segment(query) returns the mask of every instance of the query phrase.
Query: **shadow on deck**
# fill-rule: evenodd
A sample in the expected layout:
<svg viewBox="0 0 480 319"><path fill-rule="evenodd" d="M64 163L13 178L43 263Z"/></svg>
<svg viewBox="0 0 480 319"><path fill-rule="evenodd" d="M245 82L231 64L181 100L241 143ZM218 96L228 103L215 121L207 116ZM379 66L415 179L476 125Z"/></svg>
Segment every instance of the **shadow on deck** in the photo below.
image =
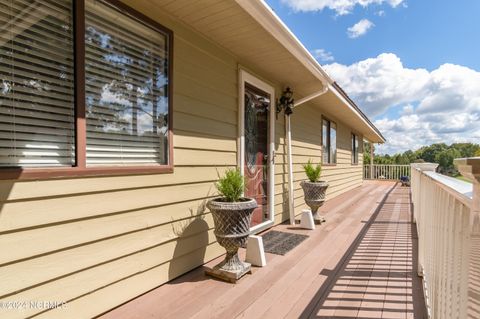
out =
<svg viewBox="0 0 480 319"><path fill-rule="evenodd" d="M300 318L426 318L426 314L421 279L416 275L417 255L417 248L416 227L412 221L409 188L397 186L388 191L378 207L343 258L335 269L322 271L328 278L302 313Z"/></svg>
<svg viewBox="0 0 480 319"><path fill-rule="evenodd" d="M202 266L119 307L106 314L103 318L337 318L426 318L421 280L416 274L417 243L415 226L412 221L409 189L387 181L366 181L364 185L328 201L321 209L328 221L313 231L294 229L288 225L279 225L273 229L310 235L308 239L285 256L267 254L267 267L255 268L253 274L241 279L235 286L205 277ZM216 263L219 259L210 262Z"/></svg>

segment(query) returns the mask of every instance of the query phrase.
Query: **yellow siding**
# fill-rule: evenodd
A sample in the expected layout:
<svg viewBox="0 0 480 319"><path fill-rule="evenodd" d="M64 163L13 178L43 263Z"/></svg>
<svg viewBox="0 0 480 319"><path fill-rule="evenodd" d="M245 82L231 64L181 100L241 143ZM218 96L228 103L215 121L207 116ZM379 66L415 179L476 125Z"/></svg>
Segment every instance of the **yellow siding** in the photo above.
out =
<svg viewBox="0 0 480 319"><path fill-rule="evenodd" d="M321 162L322 125L321 121L322 115L322 110L313 107L307 103L295 109L292 118L292 154L294 185L294 195L295 215L299 215L306 206L303 197L303 191L300 185L301 180L307 180L302 167L310 158L315 163ZM322 170L322 180L327 180L330 186L327 190L327 199L336 196L361 185L363 180L362 172L363 158L363 153L360 147L359 154L359 165L352 165L351 160L351 134L353 133L348 126L343 123L340 119L334 118L329 118L337 124L337 164L332 166L323 165ZM276 192L282 192L282 185L283 179L280 175L276 180ZM285 215L280 209L277 213L284 217ZM362 136L359 136L359 140L362 141ZM322 107L328 108L328 104ZM282 162L279 159L277 163ZM359 143L361 147L363 143Z"/></svg>
<svg viewBox="0 0 480 319"><path fill-rule="evenodd" d="M213 184L219 172L237 165L237 75L238 61L234 56L151 7L145 0L143 11L173 30L175 35L174 84L174 133L175 171L171 174L64 179L40 181L0 181L0 252L0 301L42 300L67 302L67 308L47 311L29 308L19 311L0 309L0 318L19 318L40 313L47 317L70 318L95 316L162 284L222 254L224 250L215 242L212 217L205 209L205 201L215 195ZM321 157L321 111L305 104L292 116L295 204L297 213L305 207L299 182L304 178L301 165L310 158L318 162ZM329 198L362 184L361 163L355 167L350 164L350 129L338 120L338 166L324 167L323 177L330 182ZM288 219L285 133L283 114L276 121L275 221L278 223ZM276 84L277 93L282 88ZM276 79L264 79L274 83Z"/></svg>

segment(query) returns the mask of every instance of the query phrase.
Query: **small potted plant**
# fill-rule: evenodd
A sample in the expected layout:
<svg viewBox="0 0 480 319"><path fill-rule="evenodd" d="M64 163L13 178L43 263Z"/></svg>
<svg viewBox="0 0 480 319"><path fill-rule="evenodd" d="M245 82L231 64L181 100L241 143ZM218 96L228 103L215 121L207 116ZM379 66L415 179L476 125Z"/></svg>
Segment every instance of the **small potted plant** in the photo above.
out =
<svg viewBox="0 0 480 319"><path fill-rule="evenodd" d="M300 182L300 184L303 189L304 193L304 198L306 203L310 208L312 212L314 219L316 223L321 223L325 219L318 215L318 208L322 206L325 200L325 194L329 184L325 181L320 181L321 171L321 164L313 165L310 159L303 167L308 180Z"/></svg>
<svg viewBox="0 0 480 319"><path fill-rule="evenodd" d="M214 233L219 244L226 249L226 257L222 262L212 268L207 269L206 273L215 277L235 283L238 279L251 270L251 265L240 260L238 254L239 247L245 245L250 232L250 223L253 210L258 207L255 199L242 197L245 185L245 180L238 169L228 169L215 185L218 191L221 196L211 200L206 204L213 216L215 229Z"/></svg>

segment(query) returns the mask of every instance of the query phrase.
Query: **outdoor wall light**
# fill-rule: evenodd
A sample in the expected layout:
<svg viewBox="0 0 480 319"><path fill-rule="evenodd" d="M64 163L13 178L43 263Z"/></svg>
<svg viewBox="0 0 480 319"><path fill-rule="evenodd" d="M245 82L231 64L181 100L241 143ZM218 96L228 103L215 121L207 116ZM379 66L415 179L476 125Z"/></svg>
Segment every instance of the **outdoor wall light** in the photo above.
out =
<svg viewBox="0 0 480 319"><path fill-rule="evenodd" d="M277 105L277 114L284 110L285 114L288 115L292 114L294 105L293 93L289 87L287 87L285 91L282 94Z"/></svg>

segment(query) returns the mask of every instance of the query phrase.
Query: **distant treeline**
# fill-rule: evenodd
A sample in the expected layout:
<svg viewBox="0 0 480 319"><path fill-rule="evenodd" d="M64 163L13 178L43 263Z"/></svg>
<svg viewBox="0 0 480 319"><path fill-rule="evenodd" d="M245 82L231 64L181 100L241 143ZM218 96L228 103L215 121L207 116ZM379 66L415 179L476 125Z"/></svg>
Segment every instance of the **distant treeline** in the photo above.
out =
<svg viewBox="0 0 480 319"><path fill-rule="evenodd" d="M453 160L456 158L480 156L480 145L472 143L454 143L450 145L443 143L437 143L429 146L425 146L415 151L409 150L402 153L391 155L386 154L384 155L374 155L374 164L408 164L418 162L424 162L439 163L439 172L447 175L456 176L458 173L453 164ZM364 154L364 164L370 164L370 145L366 143Z"/></svg>

